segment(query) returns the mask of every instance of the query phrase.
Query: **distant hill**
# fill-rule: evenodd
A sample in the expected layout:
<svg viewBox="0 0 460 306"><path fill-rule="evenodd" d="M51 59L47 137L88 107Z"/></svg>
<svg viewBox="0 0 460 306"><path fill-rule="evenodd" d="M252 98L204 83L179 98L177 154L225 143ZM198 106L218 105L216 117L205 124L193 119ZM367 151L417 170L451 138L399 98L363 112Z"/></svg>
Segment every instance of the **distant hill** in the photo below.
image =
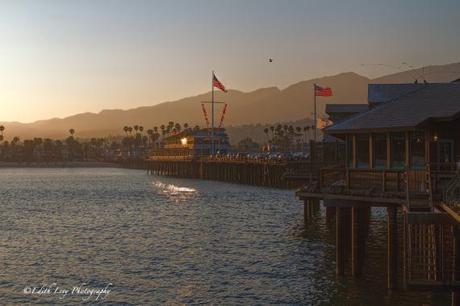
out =
<svg viewBox="0 0 460 306"><path fill-rule="evenodd" d="M460 77L460 63L439 66L431 66L389 75L372 80L352 72L343 73L299 82L281 90L275 87L258 89L250 92L243 92L236 90L230 90L227 94L216 91L216 100L228 102L228 108L224 126L233 126L252 124L261 124L296 121L310 117L313 110L313 83L332 87L334 96L330 98L318 98L318 110L322 112L326 103L366 103L367 97L367 83L390 83L413 82L415 77L424 74L429 82L446 82ZM210 99L210 92L196 96L184 98L179 100L125 110L104 110L98 113L83 113L60 119L56 118L25 124L16 122L1 122L6 128L5 135L7 139L16 136L21 138L42 137L61 138L67 136L70 128L75 128L77 137L96 137L123 134L122 126L143 125L146 129L172 121L193 125L197 124L203 126L204 121L200 102ZM216 122L220 121L220 109L218 109Z"/></svg>
<svg viewBox="0 0 460 306"><path fill-rule="evenodd" d="M372 80L371 82L376 83L410 83L417 79L420 83L424 80L431 83L438 82L450 82L460 77L460 63L452 63L454 64L440 65L433 65L411 70L393 74L377 78Z"/></svg>

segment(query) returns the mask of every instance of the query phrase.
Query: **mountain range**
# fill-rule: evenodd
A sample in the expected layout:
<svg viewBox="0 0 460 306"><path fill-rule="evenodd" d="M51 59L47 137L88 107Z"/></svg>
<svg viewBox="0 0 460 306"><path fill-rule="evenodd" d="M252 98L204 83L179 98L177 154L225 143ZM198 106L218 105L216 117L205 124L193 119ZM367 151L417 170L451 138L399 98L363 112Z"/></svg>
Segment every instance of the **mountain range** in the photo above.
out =
<svg viewBox="0 0 460 306"><path fill-rule="evenodd" d="M414 82L415 77L421 81L425 79L429 82L448 82L460 77L460 63L453 63L444 65L430 66L401 72L373 79L365 77L353 72L349 72L302 81L281 89L275 87L263 88L248 92L230 90L226 93L216 92L216 101L223 101L228 104L224 125L228 127L232 126L266 124L304 120L312 117L313 105L313 84L332 87L333 97L317 99L319 114L323 112L326 103L367 103L367 84L372 83L403 83ZM9 139L17 135L21 139L37 137L62 138L67 136L70 128L75 129L77 136L83 138L122 135L124 126L141 125L146 129L165 124L169 121L205 126L204 118L200 102L210 100L210 91L196 96L184 98L179 100L125 110L103 110L98 113L83 113L63 118L56 118L29 123L9 122L0 123L5 126L5 138ZM216 110L216 122L219 122L222 109L222 103Z"/></svg>

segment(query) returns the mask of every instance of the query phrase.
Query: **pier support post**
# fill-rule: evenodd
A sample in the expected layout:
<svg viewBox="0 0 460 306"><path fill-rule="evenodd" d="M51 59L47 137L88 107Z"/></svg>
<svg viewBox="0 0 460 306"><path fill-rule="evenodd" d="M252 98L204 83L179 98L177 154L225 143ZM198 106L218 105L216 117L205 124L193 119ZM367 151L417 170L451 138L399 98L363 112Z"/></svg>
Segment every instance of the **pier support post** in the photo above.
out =
<svg viewBox="0 0 460 306"><path fill-rule="evenodd" d="M304 221L306 222L311 218L312 212L311 204L311 200L307 199L304 199Z"/></svg>
<svg viewBox="0 0 460 306"><path fill-rule="evenodd" d="M326 207L326 221L328 224L331 223L331 222L335 216L336 212L336 208L334 207Z"/></svg>
<svg viewBox="0 0 460 306"><path fill-rule="evenodd" d="M458 229L454 229L454 267L453 267L455 272L454 276L454 280L460 280L460 230ZM453 292L452 293L452 306L455 306L460 305L460 290Z"/></svg>
<svg viewBox="0 0 460 306"><path fill-rule="evenodd" d="M352 207L351 212L351 271L353 276L357 276L361 274L362 270L363 260L364 242L363 231L363 213L365 212L363 208Z"/></svg>
<svg viewBox="0 0 460 306"><path fill-rule="evenodd" d="M313 199L312 202L313 203L312 210L312 214L314 214L318 212L319 210L320 212L320 200L318 199Z"/></svg>
<svg viewBox="0 0 460 306"><path fill-rule="evenodd" d="M398 234L397 211L397 207L387 207L387 251L387 284L389 289L393 289L397 287L397 268L398 259L397 261L398 253Z"/></svg>
<svg viewBox="0 0 460 306"><path fill-rule="evenodd" d="M320 209L320 201L317 199L304 199L304 220L305 222L311 219L315 213L316 212Z"/></svg>
<svg viewBox="0 0 460 306"><path fill-rule="evenodd" d="M336 274L341 276L344 275L345 269L346 245L345 246L346 234L346 223L347 225L346 218L349 216L346 210L350 208L344 208L336 207Z"/></svg>

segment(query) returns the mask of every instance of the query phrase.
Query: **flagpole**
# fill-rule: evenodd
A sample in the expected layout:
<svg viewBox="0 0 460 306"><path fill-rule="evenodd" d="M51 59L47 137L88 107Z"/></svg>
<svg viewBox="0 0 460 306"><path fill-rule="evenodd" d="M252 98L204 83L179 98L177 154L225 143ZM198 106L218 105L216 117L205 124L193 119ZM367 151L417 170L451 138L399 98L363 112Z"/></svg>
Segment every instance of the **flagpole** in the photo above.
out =
<svg viewBox="0 0 460 306"><path fill-rule="evenodd" d="M316 93L316 84L313 84L314 106L314 140L316 143L317 139L317 110Z"/></svg>
<svg viewBox="0 0 460 306"><path fill-rule="evenodd" d="M211 117L211 154L214 155L214 87L213 83L214 79L214 71L212 71L212 78L211 82L212 92L211 106L212 112Z"/></svg>

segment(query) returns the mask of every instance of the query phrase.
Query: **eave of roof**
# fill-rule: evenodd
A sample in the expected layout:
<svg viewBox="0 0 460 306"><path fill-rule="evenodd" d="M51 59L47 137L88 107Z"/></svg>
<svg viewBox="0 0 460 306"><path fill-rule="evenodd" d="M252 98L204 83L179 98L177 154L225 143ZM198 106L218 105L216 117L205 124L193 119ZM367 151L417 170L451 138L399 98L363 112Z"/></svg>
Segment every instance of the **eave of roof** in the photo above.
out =
<svg viewBox="0 0 460 306"><path fill-rule="evenodd" d="M428 84L419 90L410 94L400 97L391 101L382 103L367 111L352 116L325 129L324 132L332 135L353 132L383 131L394 130L407 130L414 129L430 121L436 120L441 121L451 120L460 117L460 84L445 83L443 84ZM434 117L428 115L434 113ZM396 113L399 116L391 116Z"/></svg>

